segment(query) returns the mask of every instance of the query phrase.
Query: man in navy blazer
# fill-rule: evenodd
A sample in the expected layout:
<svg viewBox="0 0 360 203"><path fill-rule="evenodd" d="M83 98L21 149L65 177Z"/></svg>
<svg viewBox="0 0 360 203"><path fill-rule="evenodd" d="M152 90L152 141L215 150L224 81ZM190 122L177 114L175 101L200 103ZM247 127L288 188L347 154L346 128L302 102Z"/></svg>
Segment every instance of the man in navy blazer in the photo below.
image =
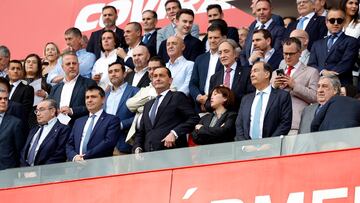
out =
<svg viewBox="0 0 360 203"><path fill-rule="evenodd" d="M19 166L19 162L20 152L26 139L22 131L22 124L20 119L6 113L8 106L8 90L0 86L0 141L1 139L0 146L1 151L0 156L0 170L2 170Z"/></svg>
<svg viewBox="0 0 360 203"><path fill-rule="evenodd" d="M156 25L158 21L157 13L155 11L151 10L144 10L142 14L142 26L144 31L144 35L142 37L142 42L145 44L149 51L151 57L157 55L156 43L158 42L156 40L157 36L157 32Z"/></svg>
<svg viewBox="0 0 360 203"><path fill-rule="evenodd" d="M132 146L126 143L125 140L128 132L132 124L133 120L135 116L135 113L131 112L126 105L126 101L133 96L140 90L136 87L134 87L125 82L124 81L125 68L124 64L117 62L113 62L115 63L110 64L108 69L109 79L111 83L111 90L106 92L105 97L105 101L104 110L109 114L117 116L119 119L120 126L119 139L117 143L116 148L120 154L127 154L131 153Z"/></svg>
<svg viewBox="0 0 360 203"><path fill-rule="evenodd" d="M357 39L352 37L348 36L342 31L345 20L345 15L343 11L338 9L330 9L327 15L326 24L328 30L329 36L323 39L319 40L314 43L312 48L310 54L308 65L317 68L321 75L337 75L340 80L342 85L347 84L353 84L352 70L358 57L359 44Z"/></svg>
<svg viewBox="0 0 360 203"><path fill-rule="evenodd" d="M253 139L258 139L283 135L287 135L291 128L292 118L292 108L291 97L289 93L280 89L275 89L271 87L270 82L272 71L271 67L267 64L263 62L256 62L253 66L251 72L251 83L256 87L256 92L244 96L242 100L235 125L236 125L236 133L235 140L239 141Z"/></svg>
<svg viewBox="0 0 360 203"><path fill-rule="evenodd" d="M105 26L105 28L92 32L88 43L86 49L89 52L95 53L96 59L99 59L101 55L101 48L100 44L101 40L101 36L104 30L111 30L115 31L117 38L118 38L120 47L126 48L127 46L125 42L124 35L124 31L120 28L116 26L117 14L117 9L113 6L108 5L102 8L102 19Z"/></svg>
<svg viewBox="0 0 360 203"><path fill-rule="evenodd" d="M49 97L50 98L55 100L58 106L57 107L61 113L66 114L72 118L71 124L76 119L87 114L87 110L85 106L85 91L87 87L91 86L96 85L96 82L90 79L83 77L79 74L79 63L76 54L73 52L67 52L63 54L62 66L65 73L65 77L63 81L53 87L51 90Z"/></svg>
<svg viewBox="0 0 360 203"><path fill-rule="evenodd" d="M95 86L90 86L86 92L86 107L90 113L89 116L82 117L76 120L68 140L66 148L66 152L68 160L77 161L81 161L94 158L108 157L113 155L114 148L119 138L120 126L119 120L116 116L108 114L102 109L105 101L105 92L101 87Z"/></svg>
<svg viewBox="0 0 360 203"><path fill-rule="evenodd" d="M71 130L68 126L61 124L56 117L57 113L56 105L56 101L51 99L47 99L40 102L37 106L36 113L37 121L40 126L37 126L32 129L28 135L26 143L21 152L20 163L21 166L29 166L49 164L65 162L66 160L66 143L68 139L68 136Z"/></svg>
<svg viewBox="0 0 360 203"><path fill-rule="evenodd" d="M222 70L222 65L220 62L218 52L219 43L226 38L226 34L225 29L221 26L217 24L213 25L210 25L207 30L208 39L210 50L207 52L197 57L194 64L191 79L189 85L190 94L193 99L196 103L197 111L205 111L205 104L208 97L209 92L210 80L211 76L217 72Z"/></svg>
<svg viewBox="0 0 360 203"><path fill-rule="evenodd" d="M304 30L308 33L309 37L308 49L311 50L313 43L318 40L321 39L326 36L327 31L325 23L325 17L321 16L318 16L314 11L315 1L317 0L310 0L306 1L302 0L296 0L298 13L300 17L299 18L298 20L289 24L286 31L286 36L288 37L293 30L298 29Z"/></svg>

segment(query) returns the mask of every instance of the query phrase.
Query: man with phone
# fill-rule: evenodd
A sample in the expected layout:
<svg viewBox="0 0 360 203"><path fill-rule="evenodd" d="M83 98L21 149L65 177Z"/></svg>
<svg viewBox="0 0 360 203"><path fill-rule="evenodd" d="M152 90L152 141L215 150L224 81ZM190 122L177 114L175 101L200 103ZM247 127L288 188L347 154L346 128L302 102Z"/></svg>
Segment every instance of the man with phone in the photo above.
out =
<svg viewBox="0 0 360 203"><path fill-rule="evenodd" d="M319 75L317 70L315 68L307 66L300 61L299 59L301 55L301 41L294 37L285 40L283 46L283 52L285 64L282 66L280 66L278 70L274 71L272 79L272 83L273 87L279 89L283 89L290 92L292 103L292 109L293 113L291 131L290 129L289 135L293 135L298 133L299 126L300 122L301 114L304 108L310 104L316 102L316 97L317 83L319 79Z"/></svg>

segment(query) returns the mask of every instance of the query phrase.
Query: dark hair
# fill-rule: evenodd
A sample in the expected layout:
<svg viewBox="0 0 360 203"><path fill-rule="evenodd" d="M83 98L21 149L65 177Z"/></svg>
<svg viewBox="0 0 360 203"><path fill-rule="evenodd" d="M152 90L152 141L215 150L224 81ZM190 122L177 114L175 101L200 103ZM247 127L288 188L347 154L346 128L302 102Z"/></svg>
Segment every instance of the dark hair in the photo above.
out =
<svg viewBox="0 0 360 203"><path fill-rule="evenodd" d="M8 94L10 91L11 87L9 82L6 78L2 77L0 77L0 84L4 84L6 86Z"/></svg>
<svg viewBox="0 0 360 203"><path fill-rule="evenodd" d="M264 38L267 39L271 38L270 39L272 44L272 36L270 32L271 31L269 31L266 29L258 29L260 30L255 30L253 33L253 35L257 33L262 33Z"/></svg>
<svg viewBox="0 0 360 203"><path fill-rule="evenodd" d="M349 0L341 0L339 4L339 7L345 14L346 17L346 5ZM354 16L351 16L351 18L355 24L357 24L359 17L359 5L358 8ZM359 4L359 1L358 2Z"/></svg>
<svg viewBox="0 0 360 203"><path fill-rule="evenodd" d="M209 5L208 5L206 9L207 11L207 12L212 9L217 9L221 15L223 13L222 8L219 4L211 4Z"/></svg>
<svg viewBox="0 0 360 203"><path fill-rule="evenodd" d="M264 64L263 65L263 67L265 72L269 72L269 81L272 77L272 72L273 70L270 64L267 63L262 61L256 61L253 65L253 66L258 63Z"/></svg>
<svg viewBox="0 0 360 203"><path fill-rule="evenodd" d="M64 34L67 35L71 34L78 37L82 37L82 33L81 32L78 28L74 27L70 27L72 28L67 29Z"/></svg>
<svg viewBox="0 0 360 203"><path fill-rule="evenodd" d="M37 70L36 75L35 73L36 79L43 77L42 76L42 64L41 59L37 54L31 53L33 54L29 54L28 57L27 55L24 61L24 68L25 72L23 73L25 73L24 77L26 78L27 75L26 70L26 60L31 57L35 57L37 61Z"/></svg>
<svg viewBox="0 0 360 203"><path fill-rule="evenodd" d="M129 25L133 25L135 30L135 31L139 31L142 36L142 27L140 23L136 22L130 22L126 24Z"/></svg>
<svg viewBox="0 0 360 203"><path fill-rule="evenodd" d="M288 45L288 46L292 44L295 44L297 48L298 51L302 51L301 50L302 45L301 42L298 38L294 37L292 37L285 39L282 43L283 47L284 45Z"/></svg>
<svg viewBox="0 0 360 203"><path fill-rule="evenodd" d="M158 69L162 68L166 70L167 74L169 77L170 78L172 78L172 75L170 69L166 67L158 67L160 68L156 68Z"/></svg>
<svg viewBox="0 0 360 203"><path fill-rule="evenodd" d="M110 9L114 10L114 11L117 15L117 10L114 6L108 5L106 7L105 5L102 9L102 11L107 10L105 9Z"/></svg>
<svg viewBox="0 0 360 203"><path fill-rule="evenodd" d="M179 8L181 9L181 7L182 9L181 4L179 0L168 0L165 2L165 6L166 8L167 4L172 3L177 3Z"/></svg>
<svg viewBox="0 0 360 203"><path fill-rule="evenodd" d="M164 60L160 57L156 55L156 56L151 57L149 60L150 61L148 62L153 61L159 62L161 67L166 67L166 64Z"/></svg>
<svg viewBox="0 0 360 203"><path fill-rule="evenodd" d="M255 5L262 1L264 1L268 3L269 3L270 7L272 7L272 4L270 0L258 0Z"/></svg>
<svg viewBox="0 0 360 203"><path fill-rule="evenodd" d="M211 21L211 25L208 27L207 32L212 31L216 31L216 30L220 31L222 36L227 36L228 31L228 27L226 21L225 21L222 19L216 19Z"/></svg>
<svg viewBox="0 0 360 203"><path fill-rule="evenodd" d="M176 17L176 19L179 20L179 19L182 14L186 14L191 15L194 19L194 12L190 9L181 9L177 12Z"/></svg>
<svg viewBox="0 0 360 203"><path fill-rule="evenodd" d="M227 86L219 85L221 86L217 86L212 90L211 95L215 90L218 93L222 94L223 97L227 99L224 103L223 106L227 109L234 109L235 105L235 96L233 92L232 92L230 88L226 87Z"/></svg>
<svg viewBox="0 0 360 203"><path fill-rule="evenodd" d="M57 108L57 104L56 100L52 99L45 99L41 101L44 102L48 102L49 103L48 107L49 105L49 108L55 108L56 109Z"/></svg>
<svg viewBox="0 0 360 203"><path fill-rule="evenodd" d="M153 10L146 10L141 13L143 14L147 12L152 13L153 14L153 18L158 19L158 17L157 13Z"/></svg>
<svg viewBox="0 0 360 203"><path fill-rule="evenodd" d="M291 22L295 22L296 21L296 17L290 16L286 16L282 18L283 20L288 19L290 19Z"/></svg>
<svg viewBox="0 0 360 203"><path fill-rule="evenodd" d="M96 85L92 85L92 86L87 87L86 92L91 91L95 91L96 89L99 93L99 94L102 98L105 97L105 92L100 86Z"/></svg>
<svg viewBox="0 0 360 203"><path fill-rule="evenodd" d="M121 66L121 70L122 70L124 74L125 70L125 66L123 61L121 60L116 60L116 61L110 64L109 64L108 68L109 68L114 65L120 65Z"/></svg>
<svg viewBox="0 0 360 203"><path fill-rule="evenodd" d="M346 92L346 96L354 98L356 96L357 92L357 91L356 87L350 84L346 84L341 87L344 87Z"/></svg>
<svg viewBox="0 0 360 203"><path fill-rule="evenodd" d="M105 51L102 44L102 37L104 33L111 33L113 36L115 43L115 47L113 48L116 48L120 46L120 41L118 39L117 35L111 30L104 30L100 37L100 42L99 40L101 50L102 52L106 52Z"/></svg>

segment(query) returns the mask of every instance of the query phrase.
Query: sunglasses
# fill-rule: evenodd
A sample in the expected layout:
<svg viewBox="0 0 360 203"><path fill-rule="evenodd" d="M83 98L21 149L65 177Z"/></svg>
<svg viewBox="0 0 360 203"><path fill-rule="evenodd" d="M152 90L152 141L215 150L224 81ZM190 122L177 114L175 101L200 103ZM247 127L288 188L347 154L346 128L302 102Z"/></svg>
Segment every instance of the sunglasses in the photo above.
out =
<svg viewBox="0 0 360 203"><path fill-rule="evenodd" d="M328 19L328 22L330 22L330 24L335 24L336 21L337 24L341 24L345 21L344 20L343 18L332 18Z"/></svg>

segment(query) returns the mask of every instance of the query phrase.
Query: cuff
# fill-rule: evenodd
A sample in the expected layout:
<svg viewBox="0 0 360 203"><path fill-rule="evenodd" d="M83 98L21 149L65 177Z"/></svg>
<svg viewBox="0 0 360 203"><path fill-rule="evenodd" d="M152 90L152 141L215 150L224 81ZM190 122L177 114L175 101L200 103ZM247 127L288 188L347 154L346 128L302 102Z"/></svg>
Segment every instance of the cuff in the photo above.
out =
<svg viewBox="0 0 360 203"><path fill-rule="evenodd" d="M178 137L177 133L173 130L170 131L175 135L175 139L178 139Z"/></svg>

